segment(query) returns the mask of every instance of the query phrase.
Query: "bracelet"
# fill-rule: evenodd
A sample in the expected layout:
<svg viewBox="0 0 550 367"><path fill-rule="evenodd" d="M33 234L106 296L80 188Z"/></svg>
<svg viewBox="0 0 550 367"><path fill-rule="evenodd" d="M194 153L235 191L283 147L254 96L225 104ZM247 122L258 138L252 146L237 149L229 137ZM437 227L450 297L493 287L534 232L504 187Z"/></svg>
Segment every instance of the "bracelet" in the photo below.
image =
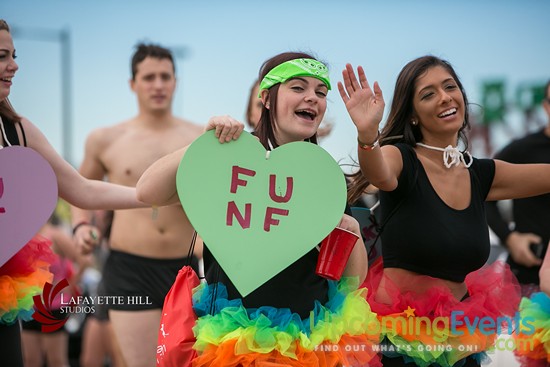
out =
<svg viewBox="0 0 550 367"><path fill-rule="evenodd" d="M90 223L86 221L82 221L80 222L74 226L72 232L73 236L74 236L79 227L83 226L84 225L90 225Z"/></svg>
<svg viewBox="0 0 550 367"><path fill-rule="evenodd" d="M357 138L358 146L361 149L366 151L370 151L372 150L379 145L380 131L377 132L377 137L376 137L374 142L370 144L365 143L360 140L359 141L359 137Z"/></svg>

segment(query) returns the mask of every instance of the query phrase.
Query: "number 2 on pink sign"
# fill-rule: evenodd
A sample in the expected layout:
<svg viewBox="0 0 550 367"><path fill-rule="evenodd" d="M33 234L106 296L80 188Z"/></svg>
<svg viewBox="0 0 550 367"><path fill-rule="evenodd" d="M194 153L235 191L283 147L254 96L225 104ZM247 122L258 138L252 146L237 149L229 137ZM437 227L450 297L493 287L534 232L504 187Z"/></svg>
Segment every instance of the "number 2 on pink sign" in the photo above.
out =
<svg viewBox="0 0 550 367"><path fill-rule="evenodd" d="M0 198L2 198L4 191L3 179L1 177L0 179ZM5 209L4 207L0 207L0 214L3 213L5 213Z"/></svg>

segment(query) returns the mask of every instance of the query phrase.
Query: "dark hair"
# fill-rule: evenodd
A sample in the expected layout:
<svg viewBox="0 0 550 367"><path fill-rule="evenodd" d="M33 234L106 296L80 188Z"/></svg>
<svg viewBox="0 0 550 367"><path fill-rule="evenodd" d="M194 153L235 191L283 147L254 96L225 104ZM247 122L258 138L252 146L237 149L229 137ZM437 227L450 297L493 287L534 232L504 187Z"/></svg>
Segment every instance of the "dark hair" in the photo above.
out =
<svg viewBox="0 0 550 367"><path fill-rule="evenodd" d="M259 139L267 150L269 147L268 141L272 143L273 149L279 146L274 134L275 124L272 123L275 119L275 113L277 105L277 96L280 84L276 84L268 90L269 94L268 97L270 108L266 109L265 104L262 108L261 118L255 130L255 132ZM260 81L275 67L287 61L303 58L314 59L316 60L316 58L308 54L300 52L284 52L273 57L265 61L261 66L258 80ZM317 144L317 133L305 140L312 143Z"/></svg>
<svg viewBox="0 0 550 367"><path fill-rule="evenodd" d="M132 58L131 63L132 80L134 80L137 72L137 67L139 63L140 63L148 57L160 59L167 59L171 61L173 67L174 75L176 72L175 65L173 57L172 52L168 49L159 45L154 44L150 44L138 43L136 46L136 50Z"/></svg>
<svg viewBox="0 0 550 367"><path fill-rule="evenodd" d="M54 209L54 212L53 212L48 220L48 224L49 223L53 226L60 226L62 223L61 219L56 211Z"/></svg>
<svg viewBox="0 0 550 367"><path fill-rule="evenodd" d="M545 97L546 99L550 99L550 91L549 93L550 87L550 80L546 83L545 90ZM549 100L548 102L550 102Z"/></svg>
<svg viewBox="0 0 550 367"><path fill-rule="evenodd" d="M15 111L8 98L6 97L4 100L0 101L0 116L5 120L12 122L12 123L19 122L21 118ZM0 31L4 30L10 33L10 29L8 23L4 20L0 18Z"/></svg>
<svg viewBox="0 0 550 367"><path fill-rule="evenodd" d="M458 76L449 62L434 56L428 55L416 59L410 62L403 68L398 76L396 83L392 102L386 125L381 132L381 145L394 144L398 142L403 142L414 147L416 143L422 141L422 135L419 125L411 125L414 115L414 109L413 105L414 95L417 80L424 75L429 69L439 66L444 68L453 78L456 82L463 96L465 107L463 124L459 131L459 138L468 148L468 140L463 130L470 128L468 105L468 99L462 84Z"/></svg>
<svg viewBox="0 0 550 367"><path fill-rule="evenodd" d="M258 123L258 121L252 122L251 119L251 115L254 104L254 103L258 98L256 89L259 87L260 82L257 80L255 80L250 89L248 98L247 102L246 121L250 127L255 129L255 128Z"/></svg>
<svg viewBox="0 0 550 367"><path fill-rule="evenodd" d="M390 144L403 143L415 147L417 142L421 141L423 137L419 125L411 125L415 113L413 103L416 84L417 80L424 75L429 69L439 66L444 68L453 78L456 82L463 96L465 108L463 125L459 130L459 140L463 141L466 150L468 146L468 140L464 131L466 129L470 129L469 115L468 108L469 103L463 86L458 76L449 62L435 56L427 55L413 60L406 64L399 74L397 78L390 110L388 117L387 122L381 132L380 141L381 146ZM354 202L359 198L369 183L360 172L349 176L355 177L354 183L348 192L348 202Z"/></svg>

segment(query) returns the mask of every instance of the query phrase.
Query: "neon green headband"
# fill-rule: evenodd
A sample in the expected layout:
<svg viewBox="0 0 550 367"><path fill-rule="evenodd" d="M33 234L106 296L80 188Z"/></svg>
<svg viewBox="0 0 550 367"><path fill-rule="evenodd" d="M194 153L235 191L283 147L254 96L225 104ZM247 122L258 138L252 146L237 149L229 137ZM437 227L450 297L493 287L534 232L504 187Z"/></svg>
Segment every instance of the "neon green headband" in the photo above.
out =
<svg viewBox="0 0 550 367"><path fill-rule="evenodd" d="M301 76L310 77L314 77L324 82L330 91L331 87L329 77L328 68L322 63L313 59L300 58L300 59L289 60L273 68L262 80L260 84L260 91L271 88L273 86L279 83L283 83L292 78Z"/></svg>

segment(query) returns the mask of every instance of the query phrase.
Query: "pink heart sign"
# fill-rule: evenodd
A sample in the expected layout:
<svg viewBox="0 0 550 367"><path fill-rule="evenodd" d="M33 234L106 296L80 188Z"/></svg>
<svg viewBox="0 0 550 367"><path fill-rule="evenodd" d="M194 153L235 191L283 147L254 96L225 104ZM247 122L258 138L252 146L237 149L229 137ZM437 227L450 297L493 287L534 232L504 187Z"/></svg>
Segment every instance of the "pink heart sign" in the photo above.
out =
<svg viewBox="0 0 550 367"><path fill-rule="evenodd" d="M4 264L28 242L39 230L45 224L55 208L57 203L58 193L56 176L48 162L39 154L32 149L18 146L0 148L0 267Z"/></svg>

